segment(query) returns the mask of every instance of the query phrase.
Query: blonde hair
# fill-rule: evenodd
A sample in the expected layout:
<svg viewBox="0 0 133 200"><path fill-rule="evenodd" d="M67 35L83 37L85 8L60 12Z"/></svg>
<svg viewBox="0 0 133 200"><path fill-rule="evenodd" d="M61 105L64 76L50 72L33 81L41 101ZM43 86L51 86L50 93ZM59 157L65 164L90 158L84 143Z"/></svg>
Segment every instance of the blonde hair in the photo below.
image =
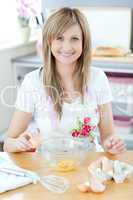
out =
<svg viewBox="0 0 133 200"><path fill-rule="evenodd" d="M87 20L85 17L78 9L74 8L75 9L65 7L60 9L51 15L47 20L44 26L43 31L43 42L42 40L43 46L44 72L43 80L44 86L48 86L52 86L52 88L48 87L46 87L46 90L47 94L51 99L54 105L54 108L58 117L61 119L62 113L62 104L63 104L62 100L58 98L57 93L58 92L59 96L62 92L62 88L55 66L55 59L51 51L51 41L55 38L56 38L61 34L64 32L73 25L78 24L80 27L82 31L82 39L83 37L82 46L82 53L80 57L79 57L77 61L77 65L75 69L73 79L74 77L75 84L77 81L78 85L78 91L80 92L82 99L82 103L84 100L84 95L86 90L90 72L91 52L91 47L90 34L88 25ZM55 90L51 89L53 88L57 89Z"/></svg>

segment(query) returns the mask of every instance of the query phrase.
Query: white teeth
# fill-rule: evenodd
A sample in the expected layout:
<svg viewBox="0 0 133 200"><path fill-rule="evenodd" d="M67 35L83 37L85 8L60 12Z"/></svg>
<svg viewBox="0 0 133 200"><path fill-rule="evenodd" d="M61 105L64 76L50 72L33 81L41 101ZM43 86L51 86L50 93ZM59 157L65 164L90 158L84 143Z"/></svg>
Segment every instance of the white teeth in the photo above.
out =
<svg viewBox="0 0 133 200"><path fill-rule="evenodd" d="M72 52L71 54L65 53L61 53L62 56L68 57L72 55L74 54Z"/></svg>

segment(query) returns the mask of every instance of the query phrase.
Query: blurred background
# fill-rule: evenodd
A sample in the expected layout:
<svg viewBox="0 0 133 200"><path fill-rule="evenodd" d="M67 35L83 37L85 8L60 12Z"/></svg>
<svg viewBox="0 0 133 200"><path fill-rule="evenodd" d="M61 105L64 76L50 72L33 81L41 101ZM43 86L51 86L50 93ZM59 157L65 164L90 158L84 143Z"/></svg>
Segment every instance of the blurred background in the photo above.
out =
<svg viewBox="0 0 133 200"><path fill-rule="evenodd" d="M92 41L92 65L96 67L101 67L107 75L109 79L114 99L112 103L114 120L117 131L124 139L126 142L128 149L133 149L133 0L112 0L108 1L100 0L79 0L75 1L53 0L50 1L46 0L6 0L1 1L0 12L0 92L0 142L2 143L10 121L14 109L13 105L16 97L17 90L26 73L36 69L42 65L41 40L41 34L43 25L50 14L60 7L67 6L76 7L80 9L86 16L90 26ZM110 46L112 51L109 51Z"/></svg>

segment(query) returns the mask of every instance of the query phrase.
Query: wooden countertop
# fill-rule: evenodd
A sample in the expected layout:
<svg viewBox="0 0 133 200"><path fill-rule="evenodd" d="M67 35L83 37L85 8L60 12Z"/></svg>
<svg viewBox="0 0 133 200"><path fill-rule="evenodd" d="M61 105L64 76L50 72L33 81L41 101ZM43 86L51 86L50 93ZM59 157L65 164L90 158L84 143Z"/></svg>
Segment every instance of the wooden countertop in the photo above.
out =
<svg viewBox="0 0 133 200"><path fill-rule="evenodd" d="M51 171L45 166L44 159L40 156L35 153L24 153L8 154L13 161L18 165L21 167L31 170L35 171L41 175L47 175L52 173L53 174L63 176L69 179L69 180L71 184L69 190L62 194L57 194L50 192L38 183L37 185L31 184L23 187L4 193L0 195L0 199L5 200L45 200L43 199L50 200L60 200L58 199L65 200L85 200L89 199L93 200L131 200L133 197L133 176L126 180L124 183L120 184L114 184L116 183L110 181L107 186L107 188L105 192L101 194L87 193L81 193L77 188L77 184L81 183L81 182L85 181L87 174L87 167L91 162L95 160L102 155L104 155L110 158L111 159L119 159L119 160L127 162L133 165L133 151L128 151L120 155L114 156L112 156L106 153L98 153L92 152L88 153L88 156L86 161L83 166L78 169L78 170L74 172L64 173L58 172L55 173Z"/></svg>

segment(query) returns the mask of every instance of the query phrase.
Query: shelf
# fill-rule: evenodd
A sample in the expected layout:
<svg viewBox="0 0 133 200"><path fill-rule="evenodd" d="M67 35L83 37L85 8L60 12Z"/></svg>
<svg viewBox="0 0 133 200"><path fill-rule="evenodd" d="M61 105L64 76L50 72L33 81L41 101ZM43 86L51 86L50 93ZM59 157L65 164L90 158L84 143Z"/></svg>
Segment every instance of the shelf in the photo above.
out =
<svg viewBox="0 0 133 200"><path fill-rule="evenodd" d="M124 58L118 62L116 62L115 58L106 57L98 58L100 57L96 58L93 57L92 60L92 66L98 67L102 68L105 72L118 73L127 74L129 75L130 73L132 78L133 76L133 62L130 62L130 60L126 60L129 62L123 62ZM12 62L18 64L18 66L21 66L25 64L28 66L34 66L38 67L42 65L42 61L38 54L37 53L33 53L33 54L26 55L12 60ZM133 61L133 58L132 59Z"/></svg>
<svg viewBox="0 0 133 200"><path fill-rule="evenodd" d="M105 56L97 57L92 57L92 60L100 62L103 61L101 62L115 63L128 63L126 64L130 63L133 64L133 54L131 54L128 56L114 57L109 56L111 57L103 57Z"/></svg>
<svg viewBox="0 0 133 200"><path fill-rule="evenodd" d="M118 58L114 57L93 57L92 60L92 64L93 66L102 68L105 72L111 75L111 72L112 74L118 76L116 75L120 74L120 76L124 76L125 77L127 73L128 77L130 76L133 77L133 57L116 57Z"/></svg>

